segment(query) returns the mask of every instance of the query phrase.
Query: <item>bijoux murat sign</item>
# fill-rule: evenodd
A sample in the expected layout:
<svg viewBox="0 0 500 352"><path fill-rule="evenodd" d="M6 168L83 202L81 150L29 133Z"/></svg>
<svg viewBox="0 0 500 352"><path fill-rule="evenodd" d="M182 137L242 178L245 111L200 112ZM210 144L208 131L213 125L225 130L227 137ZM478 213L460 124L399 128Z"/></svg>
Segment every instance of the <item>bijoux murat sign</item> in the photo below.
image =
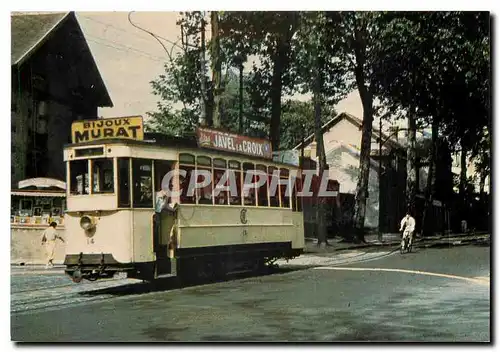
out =
<svg viewBox="0 0 500 352"><path fill-rule="evenodd" d="M118 138L139 140L143 140L144 136L143 123L143 118L140 116L134 116L130 117L104 118L103 119L76 121L72 123L72 142L75 143L87 142L96 140Z"/></svg>
<svg viewBox="0 0 500 352"><path fill-rule="evenodd" d="M272 151L271 144L268 140L262 139L252 138L235 134L228 132L200 127L197 130L197 143L201 147L234 152L254 156L272 159Z"/></svg>

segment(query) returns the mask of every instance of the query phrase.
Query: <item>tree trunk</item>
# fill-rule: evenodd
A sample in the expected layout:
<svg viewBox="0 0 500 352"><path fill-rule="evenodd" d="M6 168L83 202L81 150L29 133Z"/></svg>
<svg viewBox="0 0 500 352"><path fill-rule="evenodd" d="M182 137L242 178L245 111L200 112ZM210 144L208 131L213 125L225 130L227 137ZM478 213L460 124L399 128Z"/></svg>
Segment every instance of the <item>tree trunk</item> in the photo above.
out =
<svg viewBox="0 0 500 352"><path fill-rule="evenodd" d="M407 154L407 171L406 194L407 209L412 215L414 217L416 216L415 212L416 210L415 205L417 186L417 176L416 153L416 125L415 110L411 109L408 115L408 131Z"/></svg>
<svg viewBox="0 0 500 352"><path fill-rule="evenodd" d="M290 63L289 54L291 49L290 42L296 29L296 24L294 23L286 32L278 36L276 43L276 51L273 60L273 69L271 81L271 113L270 134L271 142L273 150L279 150L280 144L280 129L281 107L281 101L283 86L283 74L288 68ZM296 16L292 13L294 17Z"/></svg>
<svg viewBox="0 0 500 352"><path fill-rule="evenodd" d="M421 233L425 236L431 235L434 230L432 226L428 224L428 220L430 216L432 209L432 204L434 193L436 176L435 178L436 171L437 149L438 121L435 116L432 120L432 135L431 139L432 141L430 151L430 157L429 170L427 178L425 193L425 204L424 213L422 218L421 229Z"/></svg>
<svg viewBox="0 0 500 352"><path fill-rule="evenodd" d="M461 165L460 180L460 184L459 188L460 196L462 200L465 200L465 196L467 185L467 149L465 145L465 141L463 138L461 141Z"/></svg>
<svg viewBox="0 0 500 352"><path fill-rule="evenodd" d="M321 96L322 86L320 70L319 58L317 58L317 73L315 79L313 92L315 119L315 138L317 143L316 148L316 153L318 157L318 164L320 181L328 175L328 166L326 159L325 150L323 140L323 134L321 122ZM327 209L326 200L325 198L319 194L317 196L316 216L317 222L318 246L319 246L323 243L328 244L327 239L326 213Z"/></svg>
<svg viewBox="0 0 500 352"><path fill-rule="evenodd" d="M243 63L240 63L239 68L239 132L240 134L244 134L243 127Z"/></svg>
<svg viewBox="0 0 500 352"><path fill-rule="evenodd" d="M201 115L200 117L199 124L203 126L205 125L212 126L212 121L211 116L207 116L207 100L206 93L207 95L205 76L205 64L206 66L205 59L205 21L202 17L200 26L201 38L200 58L201 90L201 101L200 99L201 104L200 111Z"/></svg>
<svg viewBox="0 0 500 352"><path fill-rule="evenodd" d="M481 172L480 177L480 182L479 186L480 190L480 197L481 201L484 201L485 190L485 182L487 175L485 172Z"/></svg>
<svg viewBox="0 0 500 352"><path fill-rule="evenodd" d="M467 192L467 151L465 139L462 138L461 143L461 159L460 168L461 166L460 175L459 193L461 204L461 220L468 220L467 199L466 190Z"/></svg>
<svg viewBox="0 0 500 352"><path fill-rule="evenodd" d="M211 51L212 76L214 95L213 113L212 115L213 123L213 127L217 128L221 128L221 96L222 92L221 85L221 62L220 49L219 26L219 22L218 15L216 11L211 11L211 30L212 34Z"/></svg>
<svg viewBox="0 0 500 352"><path fill-rule="evenodd" d="M356 191L355 207L354 214L354 226L358 241L365 242L364 237L364 224L366 212L366 202L369 196L368 192L370 165L371 141L372 135L373 113L373 94L370 89L366 85L366 79L364 71L366 48L362 46L363 40L361 31L356 31L355 36L357 44L355 48L356 63L355 70L355 77L363 108L363 117L360 159L359 176Z"/></svg>
<svg viewBox="0 0 500 352"><path fill-rule="evenodd" d="M283 45L279 39L277 46L277 51L273 59L273 69L271 83L271 115L270 134L272 149L276 151L279 150L280 142L280 128L281 106L282 84L282 76L284 69L285 62L284 61Z"/></svg>

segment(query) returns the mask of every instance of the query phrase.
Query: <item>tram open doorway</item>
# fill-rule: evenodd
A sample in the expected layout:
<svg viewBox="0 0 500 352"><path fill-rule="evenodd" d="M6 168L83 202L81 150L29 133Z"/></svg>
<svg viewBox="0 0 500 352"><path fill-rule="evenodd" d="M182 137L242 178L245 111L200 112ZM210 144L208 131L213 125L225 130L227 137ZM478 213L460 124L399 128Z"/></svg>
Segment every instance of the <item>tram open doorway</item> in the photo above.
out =
<svg viewBox="0 0 500 352"><path fill-rule="evenodd" d="M169 245L171 232L175 222L175 212L170 208L172 201L163 188L167 186L163 184L163 179L165 175L171 171L174 166L173 161L155 160L154 163L155 210L153 221L153 249L156 257L155 264L155 277L159 277L173 274L171 259L169 256ZM169 189L173 185L168 185Z"/></svg>

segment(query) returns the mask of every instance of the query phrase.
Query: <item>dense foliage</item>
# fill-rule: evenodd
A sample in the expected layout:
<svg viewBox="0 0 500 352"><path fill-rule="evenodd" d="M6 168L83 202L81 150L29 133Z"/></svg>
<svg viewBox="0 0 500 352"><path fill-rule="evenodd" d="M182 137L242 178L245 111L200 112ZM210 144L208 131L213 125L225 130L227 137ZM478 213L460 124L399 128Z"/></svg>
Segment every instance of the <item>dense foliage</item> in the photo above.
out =
<svg viewBox="0 0 500 352"><path fill-rule="evenodd" d="M433 139L425 159L435 166L439 150L461 151L464 171L467 161L475 163L482 182L490 174L491 154L490 79L490 18L488 13L474 12L247 12L222 12L209 16L196 12L185 12L181 20L184 50L165 66L165 73L152 82L154 93L159 96L158 111L152 113L149 128L172 134L189 134L199 122L201 107L205 106L209 125L215 110L222 128L238 132L242 113L245 127L241 133L270 138L274 149L289 149L298 144L303 136L319 131L319 126L333 116L332 106L353 89L359 90L363 106L363 124L359 178L356 197L355 225L362 228L366 203L373 118L380 112L374 104L377 99L381 102L386 117L408 119L412 137L418 127L433 126ZM417 153L415 143L410 143L408 154L408 181L411 199L413 190ZM217 31L205 45L200 31L204 26L203 18L210 18ZM202 47L209 53L204 67L212 67L212 79L201 67ZM314 98L309 102L293 101L289 97L296 93L308 94ZM214 91L215 70L222 70L220 88ZM244 62L252 68L241 75ZM219 108L215 109L214 96L221 102ZM461 191L466 188L463 173Z"/></svg>

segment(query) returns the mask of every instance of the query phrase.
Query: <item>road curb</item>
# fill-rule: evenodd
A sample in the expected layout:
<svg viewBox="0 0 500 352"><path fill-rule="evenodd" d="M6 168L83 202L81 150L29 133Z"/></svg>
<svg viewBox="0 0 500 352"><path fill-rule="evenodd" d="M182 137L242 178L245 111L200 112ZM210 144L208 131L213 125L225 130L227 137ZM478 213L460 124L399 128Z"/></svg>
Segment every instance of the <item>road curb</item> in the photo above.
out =
<svg viewBox="0 0 500 352"><path fill-rule="evenodd" d="M445 247L465 245L481 242L489 242L489 235L487 239L484 236L477 238L458 239L460 238L454 237L435 239L421 239L414 243L414 247L421 248ZM305 254L314 254L335 253L340 251L355 250L360 249L373 248L396 247L400 245L400 241L391 241L393 242L379 243L355 244L340 248L335 248L335 245L324 248L319 248L315 246L311 249L306 248L304 251ZM449 240L453 238L453 242Z"/></svg>

